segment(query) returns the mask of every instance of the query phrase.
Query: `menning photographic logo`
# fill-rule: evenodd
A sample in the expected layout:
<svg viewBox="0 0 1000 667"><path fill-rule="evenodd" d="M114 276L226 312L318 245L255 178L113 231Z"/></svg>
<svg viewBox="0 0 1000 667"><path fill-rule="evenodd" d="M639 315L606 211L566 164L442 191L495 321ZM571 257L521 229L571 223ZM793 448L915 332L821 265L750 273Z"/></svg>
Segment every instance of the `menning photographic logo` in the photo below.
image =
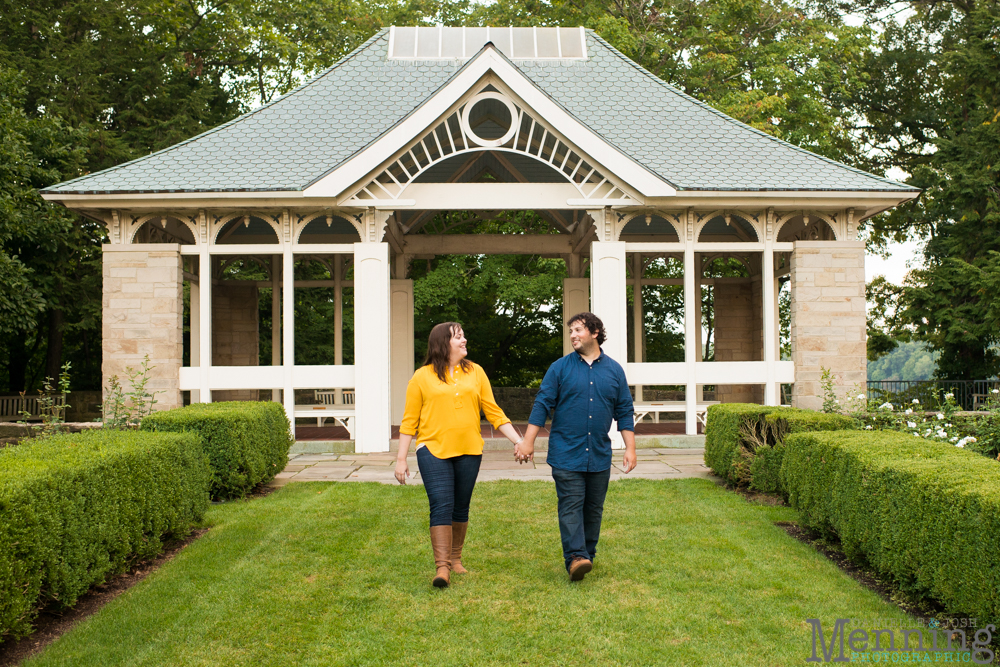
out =
<svg viewBox="0 0 1000 667"><path fill-rule="evenodd" d="M935 621L931 620L926 627L863 629L859 627L848 632L847 625L859 626L863 624L847 619L837 619L827 644L822 624L819 619L806 619L812 628L812 653L806 662L867 662L871 663L932 662L990 664L994 657L994 652L989 646L996 627L991 624L975 631L975 623L961 628L949 627L943 628ZM972 635L973 642L968 643L967 629Z"/></svg>

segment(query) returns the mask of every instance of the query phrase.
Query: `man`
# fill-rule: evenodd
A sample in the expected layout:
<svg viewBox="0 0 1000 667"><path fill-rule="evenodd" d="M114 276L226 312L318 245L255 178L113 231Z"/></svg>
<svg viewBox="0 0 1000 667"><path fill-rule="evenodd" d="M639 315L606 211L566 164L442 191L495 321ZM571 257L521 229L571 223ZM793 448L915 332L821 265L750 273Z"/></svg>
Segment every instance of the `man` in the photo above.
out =
<svg viewBox="0 0 1000 667"><path fill-rule="evenodd" d="M557 491L559 523L565 563L571 581L580 581L592 568L599 536L605 498L609 484L612 454L609 432L614 419L626 445L622 469L628 474L636 465L633 404L622 365L603 353L600 346L606 339L603 323L596 315L585 311L569 319L570 338L574 351L555 362L547 370L534 404L523 441L515 449L515 456L522 462L533 458L534 442L550 411L554 411L548 443L547 462L550 466Z"/></svg>

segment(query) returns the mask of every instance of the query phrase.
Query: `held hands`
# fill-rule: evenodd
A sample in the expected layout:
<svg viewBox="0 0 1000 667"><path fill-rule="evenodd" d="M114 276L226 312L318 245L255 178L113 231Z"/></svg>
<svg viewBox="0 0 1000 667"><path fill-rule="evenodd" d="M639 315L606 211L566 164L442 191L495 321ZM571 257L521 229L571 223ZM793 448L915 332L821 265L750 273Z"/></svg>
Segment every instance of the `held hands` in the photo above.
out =
<svg viewBox="0 0 1000 667"><path fill-rule="evenodd" d="M515 459L519 464L529 462L533 462L534 444L533 439L523 439L515 445L514 453Z"/></svg>
<svg viewBox="0 0 1000 667"><path fill-rule="evenodd" d="M405 485L406 483L406 478L410 476L407 462L404 458L403 460L397 460L397 464L395 470L395 477L399 483Z"/></svg>

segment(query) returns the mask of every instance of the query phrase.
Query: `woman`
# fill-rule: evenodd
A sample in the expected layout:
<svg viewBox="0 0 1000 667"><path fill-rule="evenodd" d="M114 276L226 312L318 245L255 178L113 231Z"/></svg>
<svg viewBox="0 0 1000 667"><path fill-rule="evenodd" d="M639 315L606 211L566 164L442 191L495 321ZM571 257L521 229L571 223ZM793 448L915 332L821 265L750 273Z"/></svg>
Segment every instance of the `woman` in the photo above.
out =
<svg viewBox="0 0 1000 667"><path fill-rule="evenodd" d="M481 433L480 412L516 446L522 440L494 399L489 380L481 367L467 360L467 341L459 323L448 322L435 325L429 336L427 356L423 366L416 371L408 384L403 419L401 424L395 476L402 485L410 474L406 459L411 439L418 434L416 454L420 473L430 503L430 532L437 573L432 582L435 587L447 587L450 582L450 572L467 573L460 561L467 528L471 497L481 463L484 443Z"/></svg>

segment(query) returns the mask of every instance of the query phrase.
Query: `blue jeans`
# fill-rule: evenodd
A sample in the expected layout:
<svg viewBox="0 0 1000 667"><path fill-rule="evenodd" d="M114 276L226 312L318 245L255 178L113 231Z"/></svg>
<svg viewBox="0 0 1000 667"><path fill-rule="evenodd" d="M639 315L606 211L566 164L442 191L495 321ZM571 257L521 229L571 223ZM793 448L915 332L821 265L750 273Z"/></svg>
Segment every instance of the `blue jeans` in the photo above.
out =
<svg viewBox="0 0 1000 667"><path fill-rule="evenodd" d="M482 455L463 455L442 459L435 457L425 446L418 448L416 454L418 466L430 506L430 526L449 525L468 521L471 498L482 459Z"/></svg>
<svg viewBox="0 0 1000 667"><path fill-rule="evenodd" d="M610 469L599 472L582 472L565 470L552 467L551 472L555 483L558 500L558 517L565 563L568 570L573 558L579 556L593 561L596 555L596 548L599 538L604 504L610 478Z"/></svg>

